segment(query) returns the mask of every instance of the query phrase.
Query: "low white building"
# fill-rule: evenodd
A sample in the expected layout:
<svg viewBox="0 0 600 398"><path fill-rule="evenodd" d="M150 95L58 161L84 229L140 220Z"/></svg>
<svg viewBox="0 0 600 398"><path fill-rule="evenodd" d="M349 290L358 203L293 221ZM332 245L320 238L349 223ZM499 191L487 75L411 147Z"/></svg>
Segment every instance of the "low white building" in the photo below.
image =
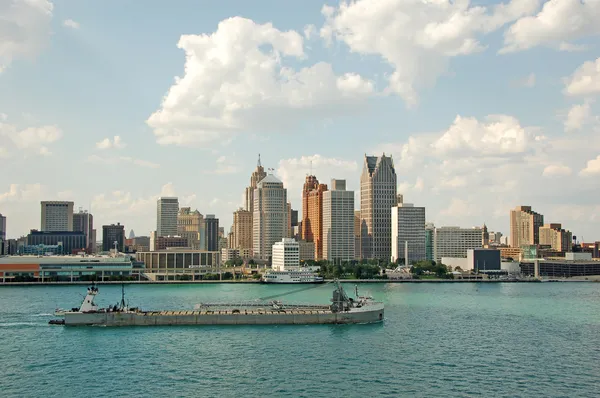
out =
<svg viewBox="0 0 600 398"><path fill-rule="evenodd" d="M299 244L294 238L283 238L280 242L276 242L272 247L272 268L276 271L285 271L296 270L300 267Z"/></svg>

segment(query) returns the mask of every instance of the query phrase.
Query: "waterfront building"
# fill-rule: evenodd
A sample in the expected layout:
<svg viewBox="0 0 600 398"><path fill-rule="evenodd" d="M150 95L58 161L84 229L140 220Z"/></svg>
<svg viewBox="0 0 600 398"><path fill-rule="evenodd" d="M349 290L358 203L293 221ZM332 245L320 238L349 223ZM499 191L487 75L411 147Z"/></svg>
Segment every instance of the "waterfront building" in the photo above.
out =
<svg viewBox="0 0 600 398"><path fill-rule="evenodd" d="M102 246L103 251L107 252L115 249L115 241L116 243L116 248L118 252L125 252L125 231L124 226L119 223L115 224L107 225L102 226L103 231L103 235Z"/></svg>
<svg viewBox="0 0 600 398"><path fill-rule="evenodd" d="M426 261L434 261L434 233L435 227L433 223L425 223L425 239Z"/></svg>
<svg viewBox="0 0 600 398"><path fill-rule="evenodd" d="M219 250L219 219L213 214L207 214L205 218L205 226L206 246L208 251L214 252Z"/></svg>
<svg viewBox="0 0 600 398"><path fill-rule="evenodd" d="M308 175L303 186L302 197L302 222L301 239L307 241L315 243L315 260L323 259L323 193L327 191L327 184L320 184L315 175Z"/></svg>
<svg viewBox="0 0 600 398"><path fill-rule="evenodd" d="M482 228L463 228L450 226L446 227L435 228L434 233L434 258L436 262L440 262L442 257L462 258L466 258L468 250L482 248Z"/></svg>
<svg viewBox="0 0 600 398"><path fill-rule="evenodd" d="M73 213L73 226L72 230L75 232L83 232L86 236L86 244L87 252L91 254L96 252L96 231L93 226L93 215L86 210L80 209L78 213Z"/></svg>
<svg viewBox="0 0 600 398"><path fill-rule="evenodd" d="M398 205L391 208L392 234L392 250L391 261L394 262L401 260L410 264L426 259L426 243L425 220L425 207L416 207L412 204L404 203L399 203Z"/></svg>
<svg viewBox="0 0 600 398"><path fill-rule="evenodd" d="M267 176L267 174L264 169L261 163L260 155L259 153L258 159L257 166L251 176L250 181L250 185L246 188L245 193L245 210L246 210L252 213L254 212L254 193L260 181Z"/></svg>
<svg viewBox="0 0 600 398"><path fill-rule="evenodd" d="M391 208L397 204L397 178L392 158L384 155L380 157L372 156L365 156L363 169L361 177L361 259L380 259L389 261L391 254Z"/></svg>
<svg viewBox="0 0 600 398"><path fill-rule="evenodd" d="M516 208L510 211L510 238L512 247L520 247L523 245L534 245L539 244L539 229L544 223L544 218L541 214L534 212L530 206L517 206Z"/></svg>
<svg viewBox="0 0 600 398"><path fill-rule="evenodd" d="M197 250L204 250L206 246L205 237L205 225L204 216L197 210L191 211L191 207L182 207L179 211L177 217L177 236L183 237L187 239L189 248L190 247Z"/></svg>
<svg viewBox="0 0 600 398"><path fill-rule="evenodd" d="M233 213L233 223L232 248L239 249L252 249L253 244L252 233L253 226L252 219L252 214L250 211L240 208Z"/></svg>
<svg viewBox="0 0 600 398"><path fill-rule="evenodd" d="M31 230L21 248L27 245L31 246L46 245L57 245L62 247L61 254L76 254L86 250L86 237L83 232L63 231L43 231Z"/></svg>
<svg viewBox="0 0 600 398"><path fill-rule="evenodd" d="M69 201L41 201L41 231L46 232L64 232L73 231L73 209L74 203Z"/></svg>
<svg viewBox="0 0 600 398"><path fill-rule="evenodd" d="M258 183L254 193L253 236L253 248L254 256L262 260L269 260L271 256L273 244L280 241L287 235L287 190L284 188L283 183L271 174L269 174Z"/></svg>
<svg viewBox="0 0 600 398"><path fill-rule="evenodd" d="M355 259L355 231L354 208L354 191L346 191L346 181L333 179L331 182L331 190L323 192L323 226L322 230L323 242L323 254L325 259L331 261L349 261Z"/></svg>
<svg viewBox="0 0 600 398"><path fill-rule="evenodd" d="M6 241L6 217L1 214L0 215L0 240L2 241Z"/></svg>
<svg viewBox="0 0 600 398"><path fill-rule="evenodd" d="M299 242L298 240L299 248L299 257L300 261L314 261L315 257L315 246L314 242L309 242L301 240Z"/></svg>
<svg viewBox="0 0 600 398"><path fill-rule="evenodd" d="M272 267L274 271L287 271L296 270L300 267L299 248L299 243L295 239L289 238L283 238L280 242L276 242L272 247Z"/></svg>
<svg viewBox="0 0 600 398"><path fill-rule="evenodd" d="M182 248L191 249L187 238L180 236L159 236L155 231L151 232L149 245L150 247L150 251L157 251L169 249L174 248Z"/></svg>
<svg viewBox="0 0 600 398"><path fill-rule="evenodd" d="M467 253L466 257L441 257L441 263L447 266L452 270L454 270L458 267L463 271L472 271L476 273L501 273L502 268L501 253L499 249L489 249L482 248L467 250Z"/></svg>
<svg viewBox="0 0 600 398"><path fill-rule="evenodd" d="M201 279L201 275L219 273L220 271L220 253L215 251L205 251L185 249L168 249L170 250L143 252L136 253L136 260L144 264L144 274L151 280L174 280L176 276L188 275L191 280Z"/></svg>
<svg viewBox="0 0 600 398"><path fill-rule="evenodd" d="M177 235L177 221L179 209L178 197L162 197L157 200L157 231L158 236L173 236Z"/></svg>
<svg viewBox="0 0 600 398"><path fill-rule="evenodd" d="M546 224L539 229L539 245L549 245L554 250L561 252L570 252L572 249L573 236L571 232L563 229L561 223L553 223L549 224Z"/></svg>

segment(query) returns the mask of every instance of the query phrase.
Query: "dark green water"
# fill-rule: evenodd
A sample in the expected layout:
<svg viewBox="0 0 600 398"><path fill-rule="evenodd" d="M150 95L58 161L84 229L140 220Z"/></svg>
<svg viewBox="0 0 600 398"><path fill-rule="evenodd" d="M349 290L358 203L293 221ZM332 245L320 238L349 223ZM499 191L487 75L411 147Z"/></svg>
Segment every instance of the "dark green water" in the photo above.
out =
<svg viewBox="0 0 600 398"><path fill-rule="evenodd" d="M176 397L232 396L345 397L397 396L441 397L458 396L552 397L600 396L600 284L582 283L508 284L474 284L407 284L361 285L360 290L386 302L385 323L372 325L261 326L111 328L92 327L68 328L47 325L54 308L78 306L85 288L80 286L0 287L0 397L88 397L153 396ZM126 292L131 305L139 305L146 309L190 309L199 302L252 299L297 289L290 286L222 285L126 286ZM285 298L290 301L321 303L330 300L331 286L324 286ZM120 286L101 286L98 302L104 306L120 300Z"/></svg>

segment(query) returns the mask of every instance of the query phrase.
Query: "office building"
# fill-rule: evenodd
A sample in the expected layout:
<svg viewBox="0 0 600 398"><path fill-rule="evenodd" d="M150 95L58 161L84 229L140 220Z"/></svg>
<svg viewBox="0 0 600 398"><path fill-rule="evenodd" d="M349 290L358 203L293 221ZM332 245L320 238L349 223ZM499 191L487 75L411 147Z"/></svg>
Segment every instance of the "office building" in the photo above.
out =
<svg viewBox="0 0 600 398"><path fill-rule="evenodd" d="M315 260L323 259L323 194L327 189L327 184L320 184L314 175L307 176L303 187L302 196L302 223L301 238L303 240L315 243Z"/></svg>
<svg viewBox="0 0 600 398"><path fill-rule="evenodd" d="M118 252L125 252L125 231L124 226L119 223L115 224L107 225L102 226L103 232L102 249L107 252L116 248Z"/></svg>
<svg viewBox="0 0 600 398"><path fill-rule="evenodd" d="M283 183L270 173L258 183L253 195L254 199L253 228L253 246L254 256L262 260L269 260L271 256L273 244L282 240L287 235L287 190L284 188Z"/></svg>
<svg viewBox="0 0 600 398"><path fill-rule="evenodd" d="M398 205L391 208L392 236L392 251L391 262L401 261L404 265L404 263L412 264L426 259L426 241L425 218L425 207L416 207L412 204L404 203L399 203Z"/></svg>
<svg viewBox="0 0 600 398"><path fill-rule="evenodd" d="M252 249L253 246L252 233L253 226L252 221L252 213L249 211L241 208L233 213L233 227L232 225L233 232L232 239L233 241L231 245L233 249Z"/></svg>
<svg viewBox="0 0 600 398"><path fill-rule="evenodd" d="M219 220L212 214L208 214L205 218L205 226L206 246L208 251L214 252L219 251Z"/></svg>
<svg viewBox="0 0 600 398"><path fill-rule="evenodd" d="M361 190L360 194L361 206L361 259L381 259L389 262L391 255L391 208L397 204L397 178L392 158L384 155L380 157L372 156L365 156L363 170L361 177Z"/></svg>
<svg viewBox="0 0 600 398"><path fill-rule="evenodd" d="M220 258L220 253L186 249L171 249L160 251L140 252L136 253L136 260L145 264L144 275L153 281L168 280L174 280L178 276L185 275L192 280L201 280L204 275L209 274L214 274L219 272Z"/></svg>
<svg viewBox="0 0 600 398"><path fill-rule="evenodd" d="M5 241L6 241L6 217L1 214L0 215L0 240Z"/></svg>
<svg viewBox="0 0 600 398"><path fill-rule="evenodd" d="M561 223L553 223L547 224L539 228L539 245L549 245L554 250L561 252L570 252L572 249L573 236L571 232L563 229Z"/></svg>
<svg viewBox="0 0 600 398"><path fill-rule="evenodd" d="M150 251L157 251L176 248L181 249L188 249L192 250L188 241L187 237L177 236L158 236L157 232L152 230L151 234L149 244Z"/></svg>
<svg viewBox="0 0 600 398"><path fill-rule="evenodd" d="M206 249L205 234L204 216L197 210L192 211L190 207L182 207L179 211L177 217L177 236L186 238L188 242L188 246L195 250L202 250Z"/></svg>
<svg viewBox="0 0 600 398"><path fill-rule="evenodd" d="M361 257L361 240L360 236L361 226L361 214L360 210L355 210L354 213L354 231L355 251L355 255L354 259L358 261Z"/></svg>
<svg viewBox="0 0 600 398"><path fill-rule="evenodd" d="M178 198L174 197L162 197L157 200L157 231L158 236L173 236L177 235L177 221L179 209L179 205Z"/></svg>
<svg viewBox="0 0 600 398"><path fill-rule="evenodd" d="M523 245L535 245L539 244L539 229L544 223L543 215L537 213L532 210L531 206L517 206L516 208L510 211L510 245L513 247L520 247Z"/></svg>
<svg viewBox="0 0 600 398"><path fill-rule="evenodd" d="M434 233L435 227L433 223L426 223L425 226L425 255L427 261L434 261Z"/></svg>
<svg viewBox="0 0 600 398"><path fill-rule="evenodd" d="M482 228L463 228L450 226L446 227L435 228L434 233L434 260L439 263L442 257L461 258L466 258L468 249L469 250L482 248Z"/></svg>
<svg viewBox="0 0 600 398"><path fill-rule="evenodd" d="M276 271L284 271L297 270L300 264L299 251L299 244L293 238L283 238L280 242L276 242L272 247L272 268Z"/></svg>
<svg viewBox="0 0 600 398"><path fill-rule="evenodd" d="M26 246L37 246L41 245L52 246L59 246L62 248L57 251L61 254L76 254L80 252L84 252L86 249L86 237L83 232L63 231L43 231L31 230L26 239Z"/></svg>
<svg viewBox="0 0 600 398"><path fill-rule="evenodd" d="M41 201L41 231L46 232L67 232L73 230L73 209L74 203L69 201Z"/></svg>
<svg viewBox="0 0 600 398"><path fill-rule="evenodd" d="M73 223L72 230L75 232L83 232L86 236L86 248L88 253L96 253L96 231L93 227L93 215L86 210L80 209L78 213L73 213Z"/></svg>
<svg viewBox="0 0 600 398"><path fill-rule="evenodd" d="M257 186L260 181L267 176L267 174L264 169L261 163L260 154L259 155L256 169L252 174L250 180L250 185L246 188L245 193L245 210L250 211L252 214L254 211L253 207L254 205L254 193Z"/></svg>
<svg viewBox="0 0 600 398"><path fill-rule="evenodd" d="M354 197L354 191L346 191L346 180L337 180L333 179L331 183L331 190L323 191L323 226L322 230L323 240L323 255L326 260L333 261L347 261L354 260L355 256L355 250L354 246L355 242Z"/></svg>
<svg viewBox="0 0 600 398"><path fill-rule="evenodd" d="M301 240L298 241L299 247L299 257L300 261L314 261L315 255L315 246L314 242L308 242Z"/></svg>

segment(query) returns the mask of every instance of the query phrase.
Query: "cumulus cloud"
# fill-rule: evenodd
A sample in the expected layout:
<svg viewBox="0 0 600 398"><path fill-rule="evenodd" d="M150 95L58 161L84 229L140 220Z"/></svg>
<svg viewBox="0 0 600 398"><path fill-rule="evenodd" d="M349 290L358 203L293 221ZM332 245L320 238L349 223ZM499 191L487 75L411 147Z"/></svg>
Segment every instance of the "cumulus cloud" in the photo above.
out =
<svg viewBox="0 0 600 398"><path fill-rule="evenodd" d="M575 71L572 75L564 79L566 87L564 91L566 95L573 96L579 96L599 94L600 92L600 58L598 58L594 61L587 61L577 69ZM598 24L600 27L600 20Z"/></svg>
<svg viewBox="0 0 600 398"><path fill-rule="evenodd" d="M96 143L96 148L99 149L121 149L125 147L126 145L122 140L120 136L116 135L115 135L112 140L110 138L106 138L101 141Z"/></svg>
<svg viewBox="0 0 600 398"><path fill-rule="evenodd" d="M542 174L545 177L568 176L572 174L572 170L570 167L560 164L553 164L545 167Z"/></svg>
<svg viewBox="0 0 600 398"><path fill-rule="evenodd" d="M342 2L338 7L324 6L322 12L326 21L319 34L328 44L335 40L345 43L353 53L377 55L383 58L393 68L393 72L389 77L389 91L399 94L409 106L417 104L418 98L417 92L420 87L433 84L438 77L446 71L448 60L453 57L469 54L484 50L485 46L480 43L480 37L496 30L520 17L534 13L539 7L539 0L514 0L509 3L488 7L480 6L470 6L469 1L425 1L415 0L399 1L360 0L351 2Z"/></svg>
<svg viewBox="0 0 600 398"><path fill-rule="evenodd" d="M184 51L186 56L184 77L176 77L174 84L163 99L161 107L148 118L147 123L153 130L158 143L164 145L207 145L227 139L237 132L256 132L288 130L311 119L319 119L340 113L347 112L374 92L374 84L354 73L347 73L340 76L335 75L330 64L321 62L297 70L290 66L289 61L305 59L303 38L297 31L280 31L271 24L259 24L249 19L235 17L221 21L213 34L182 35L177 46Z"/></svg>
<svg viewBox="0 0 600 398"><path fill-rule="evenodd" d="M596 0L551 0L546 2L540 12L535 15L521 17L504 33L504 48L499 52L506 53L524 50L538 46L551 46L564 51L576 51L582 49L571 41L600 34L600 2Z"/></svg>
<svg viewBox="0 0 600 398"><path fill-rule="evenodd" d="M239 173L241 169L235 159L235 155L230 157L223 155L219 156L216 161L216 170L207 171L207 173L226 174L234 174Z"/></svg>
<svg viewBox="0 0 600 398"><path fill-rule="evenodd" d="M582 170L581 170L580 174L584 176L595 176L600 175L600 155L594 159L587 161L587 163L586 167Z"/></svg>
<svg viewBox="0 0 600 398"><path fill-rule="evenodd" d="M0 121L0 136L5 137L5 142L10 142L16 150L25 154L29 154L50 155L49 146L62 138L62 132L59 127L50 125L38 127L29 127L24 129L20 129L15 125Z"/></svg>
<svg viewBox="0 0 600 398"><path fill-rule="evenodd" d="M69 28L74 29L78 29L80 28L80 24L77 22L71 19L68 19L63 22L63 26Z"/></svg>
<svg viewBox="0 0 600 398"><path fill-rule="evenodd" d="M46 43L50 34L50 23L52 18L53 4L47 0L13 1L9 0L0 2L0 53L0 73L11 64L14 59L21 58L29 58L34 56Z"/></svg>
<svg viewBox="0 0 600 398"><path fill-rule="evenodd" d="M580 130L587 124L592 120L591 109L590 105L591 101L587 100L582 104L576 104L571 107L568 112L566 118L564 122L565 131L570 132Z"/></svg>
<svg viewBox="0 0 600 398"><path fill-rule="evenodd" d="M159 164L149 161L134 158L126 156L117 156L113 157L109 156L101 156L95 154L88 156L87 161L91 163L104 164L102 165L111 164L118 164L125 165L129 164L148 168L158 168L161 166Z"/></svg>

